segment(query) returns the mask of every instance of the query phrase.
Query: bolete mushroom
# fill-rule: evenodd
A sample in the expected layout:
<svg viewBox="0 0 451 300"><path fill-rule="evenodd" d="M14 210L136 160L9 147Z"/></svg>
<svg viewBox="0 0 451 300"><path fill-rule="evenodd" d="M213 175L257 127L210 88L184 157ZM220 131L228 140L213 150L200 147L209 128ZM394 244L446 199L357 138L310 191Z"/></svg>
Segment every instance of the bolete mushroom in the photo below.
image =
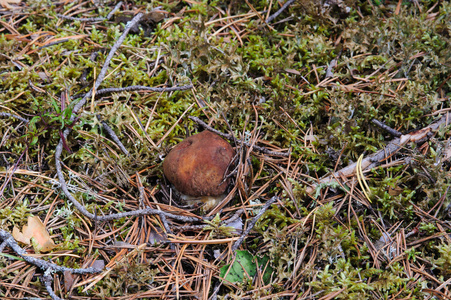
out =
<svg viewBox="0 0 451 300"><path fill-rule="evenodd" d="M229 179L223 180L228 168L235 154L233 149L229 143L216 134L206 130L202 132L191 136L182 141L171 150L164 160L163 165L163 170L166 177L180 194L181 198L188 204L205 203L204 207L205 211L210 209L223 199L230 180Z"/></svg>

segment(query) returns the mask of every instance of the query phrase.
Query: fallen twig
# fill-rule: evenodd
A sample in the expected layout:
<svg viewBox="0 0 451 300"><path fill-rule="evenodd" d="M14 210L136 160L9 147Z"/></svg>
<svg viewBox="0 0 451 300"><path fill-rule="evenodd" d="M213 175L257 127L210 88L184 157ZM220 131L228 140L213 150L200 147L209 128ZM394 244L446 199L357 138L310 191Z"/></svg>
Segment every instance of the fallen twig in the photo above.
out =
<svg viewBox="0 0 451 300"><path fill-rule="evenodd" d="M375 119L371 119L372 123L376 125L385 130L391 134L396 137L400 137L403 135L400 132L388 126L380 121L379 121Z"/></svg>
<svg viewBox="0 0 451 300"><path fill-rule="evenodd" d="M48 47L60 44L65 43L71 40L72 39L67 38L67 39L58 40L58 41L51 42L42 46L38 47L37 50L41 50Z"/></svg>
<svg viewBox="0 0 451 300"><path fill-rule="evenodd" d="M206 224L202 225L191 225L179 226L178 225L177 230L182 231L186 231L203 230L206 226L210 226ZM226 220L222 221L221 225L222 224L226 226L230 226L228 225L233 222L239 218L244 212L244 209L238 209L233 216ZM204 217L204 220L209 220L213 219L213 217Z"/></svg>
<svg viewBox="0 0 451 300"><path fill-rule="evenodd" d="M54 292L51 285L52 285L53 279L51 275L49 274L45 274L42 276L44 285L51 298L54 300L63 300L63 299L57 296Z"/></svg>
<svg viewBox="0 0 451 300"><path fill-rule="evenodd" d="M0 189L0 198L3 198L3 194L4 190L8 184L18 167L24 155L28 149L28 147L27 145L25 150L24 150L19 158L15 164L10 174L3 184Z"/></svg>
<svg viewBox="0 0 451 300"><path fill-rule="evenodd" d="M451 113L447 113L437 121L422 129L410 133L394 139L381 150L364 158L361 162L362 171L365 170L369 170L378 166L387 158L395 154L398 150L409 142L419 143L428 139L439 127L451 124ZM354 163L332 174L321 179L317 182L306 188L307 193L313 194L319 185L332 182L336 180L336 178L354 176L357 163Z"/></svg>
<svg viewBox="0 0 451 300"><path fill-rule="evenodd" d="M277 196L273 196L272 198L265 203L259 212L251 221L248 225L246 229L242 234L238 240L236 241L232 247L231 251L234 252L238 249L241 244L255 225L259 219L266 211L270 206L272 204L279 199Z"/></svg>
<svg viewBox="0 0 451 300"><path fill-rule="evenodd" d="M9 113L0 113L0 117L11 117L19 120L27 124L29 123L29 120L26 119L17 115Z"/></svg>
<svg viewBox="0 0 451 300"><path fill-rule="evenodd" d="M296 1L294 0L288 0L279 10L267 18L266 23L267 24L269 24L271 22L278 16L290 5L294 2Z"/></svg>
<svg viewBox="0 0 451 300"><path fill-rule="evenodd" d="M102 126L104 129L112 139L118 146L124 154L128 156L129 154L128 150L125 147L119 139L115 133L107 123L101 119L99 115L97 115L97 119L101 122Z"/></svg>
<svg viewBox="0 0 451 300"><path fill-rule="evenodd" d="M3 242L0 246L0 253L2 252L5 246L9 247L18 255L25 261L39 268L45 272L43 278L44 284L52 299L61 299L56 296L52 289L51 284L53 280L51 274L51 273L56 272L63 272L67 271L73 274L87 274L98 273L102 271L95 268L82 268L78 269L63 267L47 261L27 255L27 253L24 249L19 246L13 237L10 233L4 230L0 229L0 240Z"/></svg>
<svg viewBox="0 0 451 300"><path fill-rule="evenodd" d="M141 90L157 92L164 92L179 91L188 90L192 88L193 87L192 85L188 85L171 87L160 87L162 88L152 87L143 86L137 85L139 86L132 86L117 88L107 88L96 91L96 96L99 95L110 93L119 92L140 91Z"/></svg>

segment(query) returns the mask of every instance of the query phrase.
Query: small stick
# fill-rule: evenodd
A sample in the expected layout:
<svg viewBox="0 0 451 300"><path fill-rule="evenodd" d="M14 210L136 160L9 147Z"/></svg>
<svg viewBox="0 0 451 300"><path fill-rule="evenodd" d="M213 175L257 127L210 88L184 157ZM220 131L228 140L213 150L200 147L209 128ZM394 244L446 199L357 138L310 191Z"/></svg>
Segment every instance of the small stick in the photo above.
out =
<svg viewBox="0 0 451 300"><path fill-rule="evenodd" d="M186 85L182 86L168 87L155 88L157 87L137 86L130 86L118 88L107 88L96 91L95 96L101 95L109 93L120 92L141 91L163 92L182 91L187 90L193 88L193 86L191 85ZM85 97L86 94L82 94L77 97Z"/></svg>
<svg viewBox="0 0 451 300"><path fill-rule="evenodd" d="M162 222L167 234L173 234L173 233L170 227L164 214L159 214L160 218L161 222Z"/></svg>
<svg viewBox="0 0 451 300"><path fill-rule="evenodd" d="M74 274L85 274L98 273L102 270L95 268L84 268L77 269L60 266L52 262L47 261L37 258L28 255L26 251L19 246L13 237L10 233L4 230L0 229L0 239L9 247L18 255L24 260L29 263L43 270L50 270L54 272L63 272L68 271Z"/></svg>
<svg viewBox="0 0 451 300"><path fill-rule="evenodd" d="M378 120L374 119L372 119L371 122L376 125L385 130L391 134L396 137L399 137L403 134L398 131L388 126L382 122Z"/></svg>
<svg viewBox="0 0 451 300"><path fill-rule="evenodd" d="M41 277L43 278L43 282L48 293L52 299L53 300L63 300L63 299L57 296L54 292L52 288L53 279L52 276L53 275L47 274L47 270L44 275Z"/></svg>
<svg viewBox="0 0 451 300"><path fill-rule="evenodd" d="M170 87L164 87L160 88L143 86L138 85L136 86L130 86L118 88L107 88L96 91L96 96L108 93L131 91L143 90L157 92L162 92L181 91L188 90L194 87L192 86L194 85L189 85Z"/></svg>
<svg viewBox="0 0 451 300"><path fill-rule="evenodd" d="M27 124L29 123L29 120L26 119L17 115L9 113L0 113L0 117L11 117L19 120Z"/></svg>
<svg viewBox="0 0 451 300"><path fill-rule="evenodd" d="M83 18L73 17L57 14L57 17L67 20L76 21L93 22L102 21L107 19L103 17Z"/></svg>
<svg viewBox="0 0 451 300"><path fill-rule="evenodd" d="M278 196L274 196L269 200L268 200L258 213L251 221L246 229L242 234L238 240L236 241L232 247L231 251L234 252L236 251L253 228L259 219L266 211L270 206L272 204L279 199Z"/></svg>
<svg viewBox="0 0 451 300"><path fill-rule="evenodd" d="M0 253L2 253L4 249L8 244L7 245L7 241L3 241L0 245Z"/></svg>
<svg viewBox="0 0 451 300"><path fill-rule="evenodd" d="M27 253L24 249L19 246L13 237L9 232L0 229L0 240L4 240L3 241L0 246L0 253L2 253L5 246L8 246L18 255L25 261L43 270L44 270L43 281L47 291L53 300L63 300L54 293L52 286L53 279L51 274L54 272L63 272L67 271L73 274L87 274L98 273L102 271L100 269L92 268L84 268L76 269L59 266L51 262L30 256Z"/></svg>
<svg viewBox="0 0 451 300"><path fill-rule="evenodd" d="M266 24L269 24L271 22L278 16L290 5L294 2L296 1L294 0L288 0L280 9L269 17L268 17L266 21L265 20Z"/></svg>
<svg viewBox="0 0 451 300"><path fill-rule="evenodd" d="M3 193L6 187L17 169L19 165L19 164L27 150L28 150L28 146L27 145L25 150L24 150L19 158L15 164L11 172L11 173L3 184L0 190L0 198L3 198Z"/></svg>
<svg viewBox="0 0 451 300"><path fill-rule="evenodd" d="M410 142L419 143L424 141L430 138L436 130L443 126L447 126L451 123L450 120L451 113L447 113L435 122L421 129L391 140L384 148L376 152L365 157L361 162L362 170L369 170L380 165L381 163L401 149L405 145ZM335 172L328 176L324 177L305 189L308 194L313 194L316 188L322 184L326 184L335 181L335 178L353 176L355 173L357 163L353 163Z"/></svg>
<svg viewBox="0 0 451 300"><path fill-rule="evenodd" d="M177 228L179 232L188 231L202 230L208 225L186 225L184 226L178 226Z"/></svg>
<svg viewBox="0 0 451 300"><path fill-rule="evenodd" d="M118 2L111 12L107 15L106 19L109 20L110 20L115 12L119 9L123 2L121 1L119 2Z"/></svg>
<svg viewBox="0 0 451 300"><path fill-rule="evenodd" d="M47 47L53 46L59 44L67 42L71 40L72 39L63 39L61 40L52 42L45 45L39 47L37 50L41 50Z"/></svg>
<svg viewBox="0 0 451 300"><path fill-rule="evenodd" d="M124 154L128 156L129 154L128 150L125 147L119 139L115 133L108 124L104 121L103 121L99 115L97 115L97 119L101 122L103 128L111 138L118 146Z"/></svg>
<svg viewBox="0 0 451 300"><path fill-rule="evenodd" d="M142 13L138 13L131 21L127 23L122 34L112 47L98 76L94 87L86 94L84 96L75 106L73 110L73 113L71 117L71 122L76 118L76 114L85 104L87 100L92 96L93 90L98 91L100 86L104 79L110 63L113 57L120 46L124 41L128 33L141 19L143 15ZM66 128L65 132L69 133Z"/></svg>
<svg viewBox="0 0 451 300"><path fill-rule="evenodd" d="M237 210L233 216L223 222L226 224L229 224L233 222L239 218L244 212L244 209L240 209L238 210Z"/></svg>

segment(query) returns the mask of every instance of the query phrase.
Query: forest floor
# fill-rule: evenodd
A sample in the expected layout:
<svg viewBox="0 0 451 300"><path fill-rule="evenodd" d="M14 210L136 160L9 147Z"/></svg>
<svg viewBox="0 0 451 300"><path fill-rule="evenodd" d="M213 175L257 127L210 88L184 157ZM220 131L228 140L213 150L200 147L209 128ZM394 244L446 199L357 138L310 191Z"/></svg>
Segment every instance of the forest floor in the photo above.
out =
<svg viewBox="0 0 451 300"><path fill-rule="evenodd" d="M451 2L434 0L402 0L192 1L93 1L0 0L0 299L380 299L451 299L451 139ZM212 209L185 204L164 176L162 162L170 150L187 136L206 130L214 131L226 137L236 152L226 198Z"/></svg>

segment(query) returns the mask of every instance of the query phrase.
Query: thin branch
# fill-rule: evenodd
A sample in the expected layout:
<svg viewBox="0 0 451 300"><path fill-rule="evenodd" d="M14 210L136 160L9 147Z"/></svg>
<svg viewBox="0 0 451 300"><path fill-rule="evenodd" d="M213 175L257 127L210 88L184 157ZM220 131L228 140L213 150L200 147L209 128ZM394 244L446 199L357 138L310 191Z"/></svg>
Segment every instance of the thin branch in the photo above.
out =
<svg viewBox="0 0 451 300"><path fill-rule="evenodd" d="M242 234L238 240L236 241L232 247L231 251L234 252L236 251L250 232L260 218L273 203L279 199L277 196L273 196L270 200L268 200L258 213L251 221L246 229Z"/></svg>
<svg viewBox="0 0 451 300"><path fill-rule="evenodd" d="M54 292L52 288L53 279L51 275L49 274L44 274L42 277L44 285L51 298L54 300L63 300L63 299L57 296Z"/></svg>
<svg viewBox="0 0 451 300"><path fill-rule="evenodd" d="M163 225L165 228L167 234L173 234L173 233L168 223L165 215L164 214L160 214L160 219L163 224Z"/></svg>
<svg viewBox="0 0 451 300"><path fill-rule="evenodd" d="M294 2L296 1L294 0L288 0L280 9L269 17L267 18L266 23L267 24L268 24L274 20L277 17L290 5Z"/></svg>
<svg viewBox="0 0 451 300"><path fill-rule="evenodd" d="M188 231L202 230L209 225L203 224L205 225L190 225L178 226L177 229L179 232Z"/></svg>
<svg viewBox="0 0 451 300"><path fill-rule="evenodd" d="M206 226L210 226L206 224L203 225L192 225L178 226L177 229L179 231L186 231L203 230ZM228 219L221 222L222 225L227 226L231 223L238 219L244 212L244 209L238 209L233 216ZM210 220L214 218L213 216L209 217L205 217L204 220Z"/></svg>
<svg viewBox="0 0 451 300"><path fill-rule="evenodd" d="M72 17L59 14L57 14L57 17L67 20L74 21L90 22L94 22L103 21L107 19L103 17L83 18L73 17Z"/></svg>
<svg viewBox="0 0 451 300"><path fill-rule="evenodd" d="M389 157L393 155L405 145L410 142L417 143L417 144L425 141L430 138L437 129L442 126L448 126L451 122L451 113L447 113L437 121L422 129L410 133L394 139L390 142L382 149L364 158L361 162L362 170L369 170L378 166ZM321 179L310 186L306 189L307 193L312 194L314 193L316 188L321 184L329 183L335 181L337 178L353 176L355 173L357 163L354 163L332 174Z"/></svg>
<svg viewBox="0 0 451 300"><path fill-rule="evenodd" d="M104 94L117 92L138 91L142 90L156 92L162 92L181 91L188 90L194 87L192 86L194 85L189 85L170 87L164 87L160 88L143 86L138 85L136 86L132 86L117 88L107 88L96 91L96 96Z"/></svg>
<svg viewBox="0 0 451 300"><path fill-rule="evenodd" d="M396 137L401 137L402 133L388 126L382 122L378 120L374 119L372 119L371 122L376 125L385 130L391 134Z"/></svg>
<svg viewBox="0 0 451 300"><path fill-rule="evenodd" d="M12 170L6 181L3 184L3 186L0 191L0 198L3 198L3 193L7 185L11 179L18 167L24 155L27 151L28 150L28 146L26 146L26 148L22 153L20 157L19 157Z"/></svg>
<svg viewBox="0 0 451 300"><path fill-rule="evenodd" d="M19 120L27 124L29 123L29 120L26 119L17 115L9 113L0 113L0 117L11 117Z"/></svg>
<svg viewBox="0 0 451 300"><path fill-rule="evenodd" d="M125 147L119 139L115 133L107 123L101 119L99 115L97 115L97 119L101 122L103 128L111 138L118 146L124 154L128 156L129 154L128 150Z"/></svg>
<svg viewBox="0 0 451 300"><path fill-rule="evenodd" d="M118 2L111 12L107 15L106 19L109 20L110 20L115 12L119 9L123 2L121 1L119 2Z"/></svg>
<svg viewBox="0 0 451 300"><path fill-rule="evenodd" d="M232 134L226 134L211 127L203 121L198 118L193 116L189 116L190 119L195 122L202 126L206 129L219 135L229 140L233 140L233 138Z"/></svg>
<svg viewBox="0 0 451 300"><path fill-rule="evenodd" d="M125 217L149 215L154 214L163 215L175 219L188 222L194 222L200 219L189 217L179 216L149 208L136 211L112 214L104 216L96 216L88 211L87 211L85 207L73 197L67 187L62 170L61 161L61 156L63 148L63 139L60 139L55 151L55 163L60 184L61 184L61 188L67 197L82 214L91 219L97 218L98 221L106 221ZM141 18L143 14L139 13L129 22L127 24L121 36L112 47L110 51L95 83L94 89L98 89L104 78L111 60L114 54L123 42L128 32ZM71 116L71 120L76 119L76 114L83 106L92 94L93 89L91 89L75 106L73 110L73 115ZM72 129L66 128L62 134L65 140Z"/></svg>
<svg viewBox="0 0 451 300"><path fill-rule="evenodd" d="M68 39L64 39L57 41L52 42L44 45L37 48L37 50L41 50L48 47L56 45L63 43L65 43L71 40L72 39L66 38Z"/></svg>
<svg viewBox="0 0 451 300"><path fill-rule="evenodd" d="M244 212L244 209L241 209L237 210L233 216L223 222L226 224L226 225L231 223L238 219Z"/></svg>
<svg viewBox="0 0 451 300"><path fill-rule="evenodd" d="M4 248L7 246L8 246L8 245L7 241L3 241L0 245L0 253L3 253Z"/></svg>
<svg viewBox="0 0 451 300"><path fill-rule="evenodd" d="M90 267L90 268L79 269L69 268L57 265L57 264L27 255L27 253L24 249L19 246L13 237L10 233L4 230L0 229L0 239L9 247L18 255L24 260L29 263L45 271L50 270L56 272L63 272L68 271L74 274L87 274L98 273L102 271L99 269Z"/></svg>
<svg viewBox="0 0 451 300"><path fill-rule="evenodd" d="M127 23L122 34L116 42L111 49L99 74L95 83L94 87L89 92L85 94L83 98L74 106L73 113L70 119L72 122L76 118L76 114L85 104L87 100L92 96L93 90L98 91L99 87L103 81L106 75L110 62L118 49L124 41L129 31L139 22L143 15L142 13L138 13L131 21ZM69 133L66 128L65 132Z"/></svg>

